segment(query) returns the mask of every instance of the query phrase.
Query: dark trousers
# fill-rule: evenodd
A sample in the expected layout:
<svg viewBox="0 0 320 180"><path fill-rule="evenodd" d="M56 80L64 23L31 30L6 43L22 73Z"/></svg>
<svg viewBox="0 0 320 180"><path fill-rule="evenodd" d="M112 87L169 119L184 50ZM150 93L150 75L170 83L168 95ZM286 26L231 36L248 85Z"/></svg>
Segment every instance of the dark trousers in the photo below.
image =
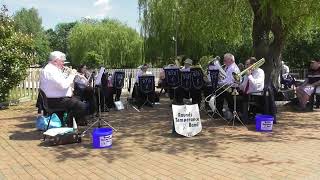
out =
<svg viewBox="0 0 320 180"><path fill-rule="evenodd" d="M95 113L97 110L97 101L96 97L94 93L94 89L91 87L87 87L84 89L79 90L81 91L81 92L80 96L82 101L86 101L87 102L89 106L88 109L88 113L91 114Z"/></svg>
<svg viewBox="0 0 320 180"><path fill-rule="evenodd" d="M68 113L67 123L69 127L72 127L73 123L72 119L73 119L74 116L77 123L77 124L81 125L85 125L86 123L84 116L87 114L87 104L83 102L79 99L75 97L66 97L62 98L48 98L48 104L49 108L60 108L67 109ZM62 118L61 114L59 114L59 118L63 119Z"/></svg>
<svg viewBox="0 0 320 180"><path fill-rule="evenodd" d="M216 95L219 95L216 99L216 107L218 111L221 115L223 114L222 110L223 108L224 100L226 100L228 105L229 110L232 111L233 111L233 97L231 93L227 91L224 92L220 95L219 94L223 91L225 90L222 87L221 89L217 91Z"/></svg>
<svg viewBox="0 0 320 180"><path fill-rule="evenodd" d="M250 116L248 115L252 114L254 116L258 113L264 113L263 107L264 103L264 97L262 96L251 95L240 93L239 97L237 99L237 103L241 106L236 106L240 109L237 110L242 114L241 118L245 123L249 123L250 121ZM253 105L249 107L249 102L252 102L253 104Z"/></svg>
<svg viewBox="0 0 320 180"><path fill-rule="evenodd" d="M176 92L175 91L176 97L176 102L179 104L183 104L183 98L192 98L192 103L195 104L200 104L202 100L202 93L201 89L197 90L198 89L189 89L189 90L181 88L182 87L180 87L175 90Z"/></svg>
<svg viewBox="0 0 320 180"><path fill-rule="evenodd" d="M120 100L121 92L122 94L122 89L118 89L113 87L108 87L106 90L106 98L105 96L106 100L105 99L106 103L106 104L108 108L111 108L115 106L114 103L115 101L119 101ZM115 93L115 97L113 96Z"/></svg>

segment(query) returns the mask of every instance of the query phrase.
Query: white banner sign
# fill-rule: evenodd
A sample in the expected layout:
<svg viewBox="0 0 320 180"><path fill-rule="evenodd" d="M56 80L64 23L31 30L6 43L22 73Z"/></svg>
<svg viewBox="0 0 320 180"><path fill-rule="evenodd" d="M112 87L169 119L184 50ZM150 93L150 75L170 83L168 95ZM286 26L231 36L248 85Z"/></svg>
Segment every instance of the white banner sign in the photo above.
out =
<svg viewBox="0 0 320 180"><path fill-rule="evenodd" d="M193 104L195 105L172 105L173 116L174 122L175 131L179 134L187 137L191 137L194 136L200 132L201 132L202 128L199 110L198 104Z"/></svg>

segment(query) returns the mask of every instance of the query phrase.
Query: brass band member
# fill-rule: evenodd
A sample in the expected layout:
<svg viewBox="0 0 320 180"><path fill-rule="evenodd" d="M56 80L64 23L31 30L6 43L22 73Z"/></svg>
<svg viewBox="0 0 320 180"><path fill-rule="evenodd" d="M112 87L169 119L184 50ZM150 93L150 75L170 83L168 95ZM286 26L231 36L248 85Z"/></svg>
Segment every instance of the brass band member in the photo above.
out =
<svg viewBox="0 0 320 180"><path fill-rule="evenodd" d="M307 109L306 105L309 100L311 95L315 92L315 88L320 86L320 61L318 62L313 60L312 62L311 60L309 71L307 77L302 85L298 87L296 91L300 106L298 109L300 111L306 111Z"/></svg>
<svg viewBox="0 0 320 180"><path fill-rule="evenodd" d="M79 75L75 77L74 84L75 82L75 87L74 94L80 97L81 100L89 103L89 114L93 114L96 110L97 109L97 105L96 96L95 98L93 87L91 86L90 79L93 78L88 71L86 65L80 65L80 66L78 69L78 73Z"/></svg>
<svg viewBox="0 0 320 180"><path fill-rule="evenodd" d="M132 95L133 99L134 97L135 99L139 110L141 108L142 104L143 104L145 99L146 99L147 95L142 92L141 91L139 87L139 77L146 75L152 75L152 72L150 71L148 71L149 65L147 64L143 64L145 65L139 66L140 70L137 72L135 80L136 81L133 90ZM152 94L150 100L152 102L154 102L155 95L153 92L153 96ZM150 104L145 104L148 105L153 106Z"/></svg>
<svg viewBox="0 0 320 180"><path fill-rule="evenodd" d="M48 64L41 70L40 77L40 88L46 95L48 99L48 104L50 108L66 108L70 112L68 115L68 126L72 126L72 117L76 118L77 123L81 124L85 124L84 116L86 115L86 103L82 102L78 99L72 96L73 94L73 90L72 86L74 79L76 75L76 71L71 72L69 76L66 79L62 71L66 57L64 53L58 51L50 52L49 60Z"/></svg>
<svg viewBox="0 0 320 180"><path fill-rule="evenodd" d="M218 81L218 85L221 86L225 85L225 87L232 86L232 87L236 87L236 85L234 83L234 79L232 74L233 72L237 73L241 72L240 71L237 65L236 66L234 55L233 55L230 53L226 53L224 56L224 61L226 76L224 79ZM217 97L216 101L216 105L217 109L220 114L223 114L223 112L222 112L224 100L226 100L228 104L228 106L230 110L233 109L233 98L231 93L227 91L224 92L224 93ZM216 93L219 94L224 90L224 88L222 88Z"/></svg>
<svg viewBox="0 0 320 180"><path fill-rule="evenodd" d="M197 90L193 88L191 88L188 90L186 90L181 87L180 86L177 90L176 95L178 105L179 104L183 104L183 98L191 98L192 100L192 104L197 104L201 103L201 97L202 99L201 90ZM188 58L184 60L184 66L180 69L182 73L183 72L190 72L193 64L193 60L192 60Z"/></svg>
<svg viewBox="0 0 320 180"><path fill-rule="evenodd" d="M109 74L108 76L107 83L108 81L107 95L106 99L107 107L110 108L115 107L114 101L115 102L116 101L120 101L120 97L122 92L122 89L118 89L115 87L113 87L114 76L114 72L113 74ZM114 96L115 93L115 98Z"/></svg>
<svg viewBox="0 0 320 180"><path fill-rule="evenodd" d="M245 123L249 123L248 114L248 110L249 96L250 94L259 92L262 93L264 88L265 73L264 72L261 68L254 68L256 69L251 69L247 71L247 74L243 77L243 81L241 83L239 87L241 91L240 92L241 95L238 100L239 103L240 101L239 105L241 105L242 118ZM257 62L256 58L254 57L250 57L245 63L245 68L247 68ZM263 104L263 96L255 96L254 100L258 103L256 104ZM252 112L255 113L255 112L256 111Z"/></svg>

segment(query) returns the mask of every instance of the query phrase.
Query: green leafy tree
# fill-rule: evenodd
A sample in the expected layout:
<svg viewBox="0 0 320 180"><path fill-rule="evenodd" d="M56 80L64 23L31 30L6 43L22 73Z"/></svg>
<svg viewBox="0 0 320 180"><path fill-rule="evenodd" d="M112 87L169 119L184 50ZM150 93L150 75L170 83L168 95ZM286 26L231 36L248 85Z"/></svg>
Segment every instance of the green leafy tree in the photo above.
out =
<svg viewBox="0 0 320 180"><path fill-rule="evenodd" d="M14 15L14 24L15 30L32 36L34 40L34 44L36 52L36 56L34 64L35 63L39 63L41 64L46 61L51 50L48 39L45 33L44 32L42 25L42 20L39 15L37 9L33 8L29 9L23 8L21 10L17 11Z"/></svg>
<svg viewBox="0 0 320 180"><path fill-rule="evenodd" d="M103 63L103 57L95 52L96 51L91 51L87 52L82 62L82 64L84 64L88 66L90 68L99 68Z"/></svg>
<svg viewBox="0 0 320 180"><path fill-rule="evenodd" d="M14 28L14 22L7 14L7 10L5 6L3 6L0 13L0 72L1 76L0 87L0 102L7 100L8 96L9 90L18 85L20 81L26 77L28 66L33 62L35 58L35 54L34 44L32 37L29 35L24 34L20 32L16 32Z"/></svg>
<svg viewBox="0 0 320 180"><path fill-rule="evenodd" d="M72 64L78 65L83 62L87 62L86 57L89 52L96 52L94 53L102 56L102 65L116 68L125 67L134 67L142 63L141 53L142 40L137 32L131 28L126 25L121 23L116 20L106 19L101 22L89 23L85 22L79 23L72 29L68 39L69 44L70 55L72 59Z"/></svg>
<svg viewBox="0 0 320 180"><path fill-rule="evenodd" d="M170 37L175 36L178 43L178 51L194 58L209 54L218 54L223 53L214 47L219 46L219 42L226 43L227 47L223 51L237 53L241 48L245 48L251 45L251 50L246 50L245 54L250 53L258 58L265 58L266 62L263 68L266 74L266 82L272 81L276 84L278 75L280 71L280 56L283 51L287 40L295 34L307 31L311 28L319 24L320 1L308 0L293 1L281 0L239 0L235 1L215 0L166 0L162 1L152 0L139 0L140 14L142 26L142 33L145 38L145 50L148 57L148 51L152 51L157 56L165 56L170 53L168 48L170 43Z"/></svg>

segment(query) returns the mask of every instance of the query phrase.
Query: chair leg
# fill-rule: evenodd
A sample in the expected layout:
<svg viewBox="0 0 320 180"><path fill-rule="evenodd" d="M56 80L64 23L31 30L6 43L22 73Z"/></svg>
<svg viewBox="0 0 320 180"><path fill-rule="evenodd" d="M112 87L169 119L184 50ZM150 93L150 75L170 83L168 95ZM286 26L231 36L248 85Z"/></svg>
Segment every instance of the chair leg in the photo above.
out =
<svg viewBox="0 0 320 180"><path fill-rule="evenodd" d="M50 122L51 122L52 114L51 112L48 123L48 126L47 124L46 130L50 129L49 128ZM44 142L46 138L46 135L44 135L43 138Z"/></svg>

